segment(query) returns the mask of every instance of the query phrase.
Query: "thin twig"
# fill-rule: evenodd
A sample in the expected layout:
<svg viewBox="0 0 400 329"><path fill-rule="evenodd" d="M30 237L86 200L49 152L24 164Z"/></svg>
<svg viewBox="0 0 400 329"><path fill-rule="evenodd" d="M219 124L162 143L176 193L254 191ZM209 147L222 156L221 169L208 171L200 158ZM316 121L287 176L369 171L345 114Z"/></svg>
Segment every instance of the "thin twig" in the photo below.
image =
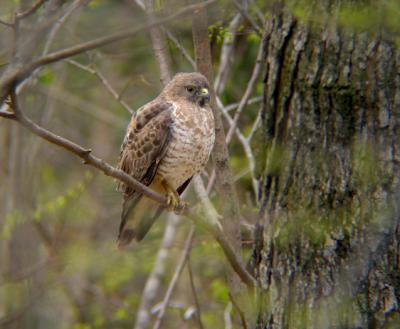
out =
<svg viewBox="0 0 400 329"><path fill-rule="evenodd" d="M51 98L61 102L77 110L90 116L94 119L121 129L126 127L126 120L116 115L112 112L104 109L100 106L97 106L90 102L82 99L73 93L59 87L53 85L51 89L38 85L33 89Z"/></svg>
<svg viewBox="0 0 400 329"><path fill-rule="evenodd" d="M29 63L21 66L15 65L5 72L0 79L0 105L10 92L12 87L15 82L21 82L29 76L33 71L39 67L59 61L79 54L83 52L104 46L112 43L130 38L152 27L163 24L190 13L196 12L205 7L215 2L217 0L209 0L185 7L174 14L142 26L115 33L108 36L102 37L67 48L44 55Z"/></svg>
<svg viewBox="0 0 400 329"><path fill-rule="evenodd" d="M241 321L243 329L247 329L248 328L244 313L239 306L233 297L231 293L229 293L229 297L232 304L239 315L239 317Z"/></svg>
<svg viewBox="0 0 400 329"><path fill-rule="evenodd" d="M236 14L233 18L228 27L228 32L224 40L221 48L221 52L218 71L217 72L214 85L216 94L220 95L225 88L226 80L227 82L230 73L233 66L234 54L234 47L236 39L236 32L243 20L243 16L240 14Z"/></svg>
<svg viewBox="0 0 400 329"><path fill-rule="evenodd" d="M234 250L232 246L226 237L219 222L219 216L208 197L207 192L199 176L194 178L194 186L198 196L201 202L206 215L205 220L203 217L201 224L205 225L205 227L214 237L220 245L224 253L233 269L237 274L242 281L249 287L255 287L257 283L251 275L247 271L243 265L241 260Z"/></svg>
<svg viewBox="0 0 400 329"><path fill-rule="evenodd" d="M227 112L229 112L239 107L239 103L232 103L224 106L224 110ZM249 105L261 102L263 100L263 96L255 96L257 97L250 98L247 103ZM222 105L222 102L221 103Z"/></svg>
<svg viewBox="0 0 400 329"><path fill-rule="evenodd" d="M168 218L163 238L155 260L153 268L147 279L142 295L140 305L137 311L136 319L134 329L143 329L149 326L150 319L149 308L153 303L157 295L157 293L164 275L168 255L173 243L176 234L177 226L179 222L179 217L172 213Z"/></svg>
<svg viewBox="0 0 400 329"><path fill-rule="evenodd" d="M232 307L232 303L229 301L224 311L224 315L225 329L232 329L232 322L231 315Z"/></svg>
<svg viewBox="0 0 400 329"><path fill-rule="evenodd" d="M250 139L245 138L239 128L235 127L234 126L234 121L226 111L223 106L220 102L220 100L217 100L217 102L221 111L228 122L230 126L230 129L234 128L234 132L235 132L238 139L242 145L249 163L249 171L251 174L253 189L256 196L258 192L258 182L256 178L255 177L255 160L252 149L250 145ZM256 123L257 123L259 115L256 119ZM227 141L228 144L231 141ZM253 127L255 126L254 124ZM248 135L251 136L253 135Z"/></svg>
<svg viewBox="0 0 400 329"><path fill-rule="evenodd" d="M76 9L90 1L91 0L75 0L65 11L58 19L55 23L48 34L48 36L43 49L42 54L43 55L47 54L52 43L58 31L66 21ZM30 83L33 80L37 77L41 70L40 67L33 71L27 79L18 84L16 91L17 95L25 89Z"/></svg>
<svg viewBox="0 0 400 329"><path fill-rule="evenodd" d="M159 69L160 73L160 79L163 85L165 85L170 81L171 77L169 61L169 57L166 52L167 47L165 38L162 30L161 26L154 26L150 28L150 33L154 55L158 64ZM151 23L156 21L155 7L154 0L146 0L145 5L145 10L147 14L149 22Z"/></svg>
<svg viewBox="0 0 400 329"><path fill-rule="evenodd" d="M16 14L16 18L21 19L25 18L33 14L43 5L46 0L37 0L31 7L22 12Z"/></svg>
<svg viewBox="0 0 400 329"><path fill-rule="evenodd" d="M171 31L164 26L161 26L161 28L167 36L181 53L184 56L194 69L196 68L196 64L192 57L191 57L189 53L182 45L174 35ZM144 2L141 0L128 0L130 5L134 5L138 7L142 10L144 11L146 10Z"/></svg>
<svg viewBox="0 0 400 329"><path fill-rule="evenodd" d="M121 99L120 94L117 93L110 83L101 72L97 70L70 59L66 59L66 62L87 72L97 77L106 89L113 97L117 102L129 112L133 115L134 111L125 101Z"/></svg>
<svg viewBox="0 0 400 329"><path fill-rule="evenodd" d="M15 119L33 133L56 145L65 149L83 159L84 164L90 165L102 171L105 175L114 177L135 189L135 190L162 204L166 204L166 197L160 194L155 192L132 177L124 172L111 166L103 160L92 155L90 149L86 149L79 145L63 137L57 135L43 128L32 121L22 113L19 107L15 92L11 92L12 105L15 115Z"/></svg>
<svg viewBox="0 0 400 329"><path fill-rule="evenodd" d="M192 270L191 263L190 252L188 255L187 266L189 277L191 288L192 292L196 307L196 314L199 326L200 329L204 329L201 318L201 312L200 305L196 291L194 283L194 279Z"/></svg>
<svg viewBox="0 0 400 329"><path fill-rule="evenodd" d="M191 248L191 244L194 236L195 229L194 225L192 225L188 234L188 236L185 242L183 250L172 279L169 285L164 298L160 309L155 322L153 329L160 329L161 325L163 319L170 299L173 291L177 283L181 273L188 258L189 253Z"/></svg>
<svg viewBox="0 0 400 329"><path fill-rule="evenodd" d="M176 47L182 54L191 65L195 70L196 68L196 64L192 57L191 57L189 53L185 48L172 33L172 32L167 29L168 28L163 27L163 29L165 32L168 38L173 42Z"/></svg>
<svg viewBox="0 0 400 329"><path fill-rule="evenodd" d="M97 48L135 36L140 33L147 30L152 27L166 23L189 13L197 11L215 2L217 0L208 0L203 2L185 7L174 14L149 23L142 26L115 33L108 36L102 37L73 46L72 47L56 51L41 57L31 63L30 69L34 68L77 55L83 52Z"/></svg>
<svg viewBox="0 0 400 329"><path fill-rule="evenodd" d="M238 108L234 116L232 125L231 125L229 130L226 136L226 142L229 143L231 139L238 124L239 118L245 107L252 93L258 78L260 72L262 67L262 61L264 50L264 46L263 42L260 42L255 64L253 70L251 77L241 100L240 101Z"/></svg>
<svg viewBox="0 0 400 329"><path fill-rule="evenodd" d="M251 5L255 13L259 20L262 24L264 26L266 22L266 19L262 11L259 7L256 1L254 0L249 0L251 1Z"/></svg>
<svg viewBox="0 0 400 329"><path fill-rule="evenodd" d="M44 46L42 54L47 54L54 39L60 29L71 15L80 7L85 5L91 1L92 0L75 0L65 11L63 15L58 19L52 27L48 35L48 37Z"/></svg>
<svg viewBox="0 0 400 329"><path fill-rule="evenodd" d="M6 22L2 20L0 20L0 24L1 24L10 28L13 28L14 26L14 24Z"/></svg>
<svg viewBox="0 0 400 329"><path fill-rule="evenodd" d="M233 0L234 3L236 7L240 13L252 26L256 33L262 36L262 30L260 26L257 23L248 13L237 0Z"/></svg>

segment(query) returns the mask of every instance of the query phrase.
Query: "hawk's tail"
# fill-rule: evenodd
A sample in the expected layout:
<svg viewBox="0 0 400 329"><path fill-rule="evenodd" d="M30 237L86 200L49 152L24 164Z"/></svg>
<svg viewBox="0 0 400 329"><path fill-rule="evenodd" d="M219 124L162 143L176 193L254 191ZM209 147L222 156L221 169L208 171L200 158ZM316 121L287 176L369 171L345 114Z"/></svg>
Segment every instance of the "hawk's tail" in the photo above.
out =
<svg viewBox="0 0 400 329"><path fill-rule="evenodd" d="M153 201L148 198L141 195L134 195L124 201L118 238L118 246L121 250L133 241L139 243L148 232L155 221L160 215L165 207L161 206L157 207L154 201ZM156 206L156 211L154 213L154 210Z"/></svg>

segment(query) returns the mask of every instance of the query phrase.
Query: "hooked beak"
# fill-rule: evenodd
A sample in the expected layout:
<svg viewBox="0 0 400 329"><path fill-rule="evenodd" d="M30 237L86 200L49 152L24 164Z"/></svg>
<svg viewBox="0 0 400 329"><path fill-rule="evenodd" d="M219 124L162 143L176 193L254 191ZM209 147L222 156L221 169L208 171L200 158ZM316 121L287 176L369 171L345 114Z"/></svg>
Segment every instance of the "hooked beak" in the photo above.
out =
<svg viewBox="0 0 400 329"><path fill-rule="evenodd" d="M200 95L203 96L208 96L209 94L209 90L206 88L202 88L200 91Z"/></svg>
<svg viewBox="0 0 400 329"><path fill-rule="evenodd" d="M210 94L208 89L206 88L201 88L199 92L200 102L201 106L205 106L204 105L206 101L208 103L210 100Z"/></svg>

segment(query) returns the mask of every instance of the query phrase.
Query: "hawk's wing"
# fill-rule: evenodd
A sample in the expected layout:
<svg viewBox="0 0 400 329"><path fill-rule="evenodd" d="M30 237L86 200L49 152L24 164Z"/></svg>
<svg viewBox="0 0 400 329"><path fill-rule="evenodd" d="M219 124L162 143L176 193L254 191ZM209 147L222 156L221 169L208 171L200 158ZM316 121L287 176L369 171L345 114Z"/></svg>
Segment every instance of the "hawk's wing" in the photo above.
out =
<svg viewBox="0 0 400 329"><path fill-rule="evenodd" d="M136 179L146 185L150 185L154 178L159 164L167 149L171 135L172 111L174 108L174 104L161 100L156 100L147 104L137 111L136 115L133 116L128 128L121 150L118 168L122 170ZM134 189L119 182L118 189L124 192L126 199L134 194Z"/></svg>

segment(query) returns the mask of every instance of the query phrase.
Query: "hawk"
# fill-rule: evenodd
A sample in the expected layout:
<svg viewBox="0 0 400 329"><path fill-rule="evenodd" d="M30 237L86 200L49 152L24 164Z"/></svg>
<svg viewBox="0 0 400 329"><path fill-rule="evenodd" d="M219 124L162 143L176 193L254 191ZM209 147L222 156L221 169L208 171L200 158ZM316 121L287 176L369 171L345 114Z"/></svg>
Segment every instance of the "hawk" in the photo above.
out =
<svg viewBox="0 0 400 329"><path fill-rule="evenodd" d="M177 212L183 209L186 204L178 197L185 189L194 175L200 172L206 165L213 147L215 138L213 113L209 104L210 100L209 85L207 80L201 73L179 73L167 84L158 97L143 106L133 115L122 144L118 168L122 170L145 185L158 192L166 195L169 209ZM118 239L119 248L129 244L132 240L141 241L164 208L155 202L123 183L119 183L118 190L124 193L124 200Z"/></svg>

